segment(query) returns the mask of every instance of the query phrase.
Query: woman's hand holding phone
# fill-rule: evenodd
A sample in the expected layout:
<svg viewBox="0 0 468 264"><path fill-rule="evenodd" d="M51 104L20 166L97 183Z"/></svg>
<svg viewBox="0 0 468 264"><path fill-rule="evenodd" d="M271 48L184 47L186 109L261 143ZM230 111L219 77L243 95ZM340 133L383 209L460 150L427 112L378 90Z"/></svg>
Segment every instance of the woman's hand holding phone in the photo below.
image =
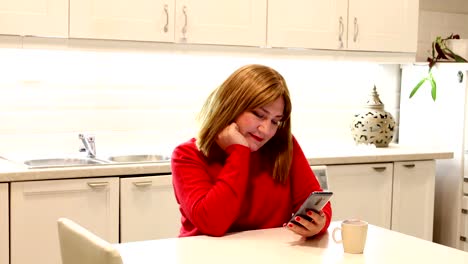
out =
<svg viewBox="0 0 468 264"><path fill-rule="evenodd" d="M309 237L314 235L318 233L322 230L325 225L327 221L326 216L323 212L322 209L330 199L334 192L326 191L314 191L308 197L286 225L289 229L298 234L305 237Z"/></svg>
<svg viewBox="0 0 468 264"><path fill-rule="evenodd" d="M306 215L312 219L308 220L300 216L296 216L293 220L301 225L298 225L292 222L286 223L286 227L292 231L304 237L310 237L317 234L322 230L326 223L326 215L322 211L318 212L312 211L313 210L308 210Z"/></svg>
<svg viewBox="0 0 468 264"><path fill-rule="evenodd" d="M221 131L218 135L216 141L219 146L224 150L229 146L234 144L238 144L243 145L247 147L249 147L248 143L246 139L241 133L238 126L235 122L233 122Z"/></svg>

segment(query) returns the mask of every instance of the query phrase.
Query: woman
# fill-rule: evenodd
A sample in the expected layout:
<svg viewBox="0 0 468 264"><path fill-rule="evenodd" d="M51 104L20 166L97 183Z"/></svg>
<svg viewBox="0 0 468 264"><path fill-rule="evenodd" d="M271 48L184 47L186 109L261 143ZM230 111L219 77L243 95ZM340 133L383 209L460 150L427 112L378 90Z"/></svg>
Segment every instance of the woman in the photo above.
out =
<svg viewBox="0 0 468 264"><path fill-rule="evenodd" d="M175 194L182 216L181 237L204 234L214 236L221 236L229 232L284 226L304 237L309 237L325 232L330 222L332 214L329 202L321 212L308 211L311 222L301 217L294 219L303 226L288 222L312 191L322 190L311 169L299 145L291 133L291 103L288 89L284 78L273 69L262 65L247 65L237 70L217 89L208 98L203 107L200 115L202 122L198 137L180 145L173 151L171 164Z"/></svg>

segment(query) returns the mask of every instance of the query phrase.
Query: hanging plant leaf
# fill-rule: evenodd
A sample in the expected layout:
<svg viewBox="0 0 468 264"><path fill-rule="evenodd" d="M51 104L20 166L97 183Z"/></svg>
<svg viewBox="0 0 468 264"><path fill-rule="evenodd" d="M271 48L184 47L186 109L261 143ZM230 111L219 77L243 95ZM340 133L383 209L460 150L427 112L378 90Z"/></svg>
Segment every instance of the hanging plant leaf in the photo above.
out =
<svg viewBox="0 0 468 264"><path fill-rule="evenodd" d="M431 84L431 94L433 101L436 101L436 96L437 86L434 78L433 77L432 73L430 71L429 75L429 79Z"/></svg>
<svg viewBox="0 0 468 264"><path fill-rule="evenodd" d="M441 47L439 43L435 43L435 47L438 54L438 58L448 59L444 53L444 52Z"/></svg>
<svg viewBox="0 0 468 264"><path fill-rule="evenodd" d="M446 54L448 55L457 62L468 62L466 59L456 54L451 50L448 48L446 48Z"/></svg>
<svg viewBox="0 0 468 264"><path fill-rule="evenodd" d="M458 62L468 62L466 59L458 55L454 54L453 53L455 61Z"/></svg>
<svg viewBox="0 0 468 264"><path fill-rule="evenodd" d="M412 98L414 95L422 85L427 79L428 78L423 78L413 89L410 94L409 98Z"/></svg>

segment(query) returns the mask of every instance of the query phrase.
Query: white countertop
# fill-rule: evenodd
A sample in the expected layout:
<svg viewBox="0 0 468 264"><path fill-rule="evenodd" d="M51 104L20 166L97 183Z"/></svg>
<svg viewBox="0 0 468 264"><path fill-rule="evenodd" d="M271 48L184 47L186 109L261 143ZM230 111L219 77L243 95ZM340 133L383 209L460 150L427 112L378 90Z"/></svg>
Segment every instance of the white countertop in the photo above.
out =
<svg viewBox="0 0 468 264"><path fill-rule="evenodd" d="M406 147L398 145L391 145L386 148L376 148L372 146L361 145L329 146L316 146L307 148L302 145L303 150L311 166L312 165L349 164L356 163L371 163L382 162L405 161L427 160L436 159L449 159L453 158L453 152L429 148L415 147ZM171 174L170 162L156 163L122 164L114 165L108 164L102 165L82 166L41 169L30 169L25 165L18 162L13 162L8 160L0 159L0 182L55 179L97 177L107 176L140 175Z"/></svg>
<svg viewBox="0 0 468 264"><path fill-rule="evenodd" d="M466 252L372 225L369 225L366 246L363 254L354 254L344 253L341 244L335 243L331 237L332 231L340 222L332 222L327 234L310 240L305 240L285 228L277 228L239 232L220 237L198 236L192 237L142 241L119 244L115 245L122 257L124 264L163 263L174 263L181 264L188 263L199 264L239 263L246 264L255 263L281 264L288 263L368 263L372 264L377 263L381 264L390 263L416 263L433 264L449 263L454 264L468 263L468 252Z"/></svg>
<svg viewBox="0 0 468 264"><path fill-rule="evenodd" d="M364 145L344 144L342 145L318 145L311 147L303 147L303 151L308 158L310 165L321 165L342 164L365 163L387 162L402 161L431 160L429 159L449 159L453 158L453 152L442 149L438 149L433 147L413 146L403 146L396 144L391 144L387 147L383 148L377 148L373 145Z"/></svg>

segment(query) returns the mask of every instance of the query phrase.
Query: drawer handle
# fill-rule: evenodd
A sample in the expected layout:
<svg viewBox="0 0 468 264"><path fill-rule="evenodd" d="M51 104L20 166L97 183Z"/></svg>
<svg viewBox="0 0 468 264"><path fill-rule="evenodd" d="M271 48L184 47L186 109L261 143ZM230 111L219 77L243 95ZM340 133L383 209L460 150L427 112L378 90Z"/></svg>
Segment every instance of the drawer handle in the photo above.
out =
<svg viewBox="0 0 468 264"><path fill-rule="evenodd" d="M92 188L103 188L107 186L108 184L108 182L90 182L86 183Z"/></svg>
<svg viewBox="0 0 468 264"><path fill-rule="evenodd" d="M386 167L373 167L374 170L380 172L387 170L386 169Z"/></svg>
<svg viewBox="0 0 468 264"><path fill-rule="evenodd" d="M415 164L404 164L403 166L407 168L414 168L415 166Z"/></svg>
<svg viewBox="0 0 468 264"><path fill-rule="evenodd" d="M141 187L150 186L152 185L152 181L143 181L139 182L133 182L133 184L137 187Z"/></svg>
<svg viewBox="0 0 468 264"><path fill-rule="evenodd" d="M468 214L468 210L466 209L461 209L461 213L464 214Z"/></svg>
<svg viewBox="0 0 468 264"><path fill-rule="evenodd" d="M464 177L464 182L468 182L468 177L466 177L465 179Z"/></svg>

